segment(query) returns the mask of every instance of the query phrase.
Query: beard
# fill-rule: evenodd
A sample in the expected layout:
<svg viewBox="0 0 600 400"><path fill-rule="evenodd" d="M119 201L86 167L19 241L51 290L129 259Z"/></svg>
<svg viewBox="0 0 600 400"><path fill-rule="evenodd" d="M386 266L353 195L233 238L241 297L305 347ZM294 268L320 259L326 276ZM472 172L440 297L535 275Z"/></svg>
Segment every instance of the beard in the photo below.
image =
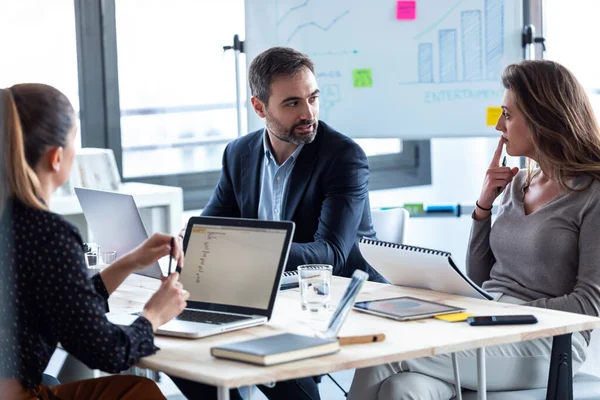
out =
<svg viewBox="0 0 600 400"><path fill-rule="evenodd" d="M288 128L275 118L268 110L265 114L266 124L268 132L282 141L297 145L308 144L313 142L316 136L318 125L318 120L314 119L308 120L302 120ZM308 125L312 126L312 130L305 133L296 132L296 129L302 126L308 126Z"/></svg>

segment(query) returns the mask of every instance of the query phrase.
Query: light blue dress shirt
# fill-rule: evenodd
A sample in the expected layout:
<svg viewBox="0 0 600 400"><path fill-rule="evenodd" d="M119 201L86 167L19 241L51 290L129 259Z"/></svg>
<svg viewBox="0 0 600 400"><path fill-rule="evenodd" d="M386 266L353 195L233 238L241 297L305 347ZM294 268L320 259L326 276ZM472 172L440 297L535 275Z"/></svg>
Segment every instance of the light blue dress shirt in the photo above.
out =
<svg viewBox="0 0 600 400"><path fill-rule="evenodd" d="M258 219L280 221L287 196L290 177L298 156L304 145L300 145L288 159L280 165L278 165L272 153L268 142L266 129L263 134L264 158L261 168L261 182L259 203L258 210Z"/></svg>

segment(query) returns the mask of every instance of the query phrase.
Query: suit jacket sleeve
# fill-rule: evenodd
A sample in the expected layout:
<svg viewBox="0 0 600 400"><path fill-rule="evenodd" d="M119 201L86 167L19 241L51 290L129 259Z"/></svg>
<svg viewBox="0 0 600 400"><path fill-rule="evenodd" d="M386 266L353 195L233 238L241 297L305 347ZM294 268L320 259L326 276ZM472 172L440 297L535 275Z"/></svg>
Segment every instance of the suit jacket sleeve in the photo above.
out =
<svg viewBox="0 0 600 400"><path fill-rule="evenodd" d="M212 195L202 213L203 216L241 217L241 212L237 203L233 186L231 172L235 167L235 156L230 144L226 148L223 155L222 168L219 181Z"/></svg>
<svg viewBox="0 0 600 400"><path fill-rule="evenodd" d="M305 243L293 243L291 248L286 270L296 269L298 265L314 263L324 263L332 265L334 275L341 275L351 250L357 241L357 235L358 229L368 197L368 187L369 173L367 157L362 149L356 143L352 143L336 152L337 156L325 172L323 181L325 196L321 209L318 226L313 242Z"/></svg>

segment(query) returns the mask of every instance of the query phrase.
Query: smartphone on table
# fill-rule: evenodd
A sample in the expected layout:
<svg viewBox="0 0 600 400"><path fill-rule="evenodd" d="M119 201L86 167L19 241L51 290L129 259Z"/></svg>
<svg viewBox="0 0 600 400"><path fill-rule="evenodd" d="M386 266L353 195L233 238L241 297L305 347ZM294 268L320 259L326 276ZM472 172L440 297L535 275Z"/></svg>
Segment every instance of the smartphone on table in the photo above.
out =
<svg viewBox="0 0 600 400"><path fill-rule="evenodd" d="M504 325L523 324L534 324L538 322L537 318L533 315L501 315L499 316L476 316L467 318L467 323L472 326Z"/></svg>

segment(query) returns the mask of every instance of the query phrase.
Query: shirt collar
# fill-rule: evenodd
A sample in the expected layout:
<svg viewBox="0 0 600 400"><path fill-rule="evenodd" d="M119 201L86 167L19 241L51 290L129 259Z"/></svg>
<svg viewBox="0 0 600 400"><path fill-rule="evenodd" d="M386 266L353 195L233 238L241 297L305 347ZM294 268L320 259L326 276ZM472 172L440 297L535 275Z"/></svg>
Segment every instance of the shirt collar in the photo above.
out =
<svg viewBox="0 0 600 400"><path fill-rule="evenodd" d="M265 156L265 161L268 166L272 162L276 162L272 154L270 145L269 144L267 136L268 134L265 127L263 137L263 145ZM297 148L288 159L282 165L288 162L289 159L292 164L294 164L301 151L305 144L300 144Z"/></svg>

